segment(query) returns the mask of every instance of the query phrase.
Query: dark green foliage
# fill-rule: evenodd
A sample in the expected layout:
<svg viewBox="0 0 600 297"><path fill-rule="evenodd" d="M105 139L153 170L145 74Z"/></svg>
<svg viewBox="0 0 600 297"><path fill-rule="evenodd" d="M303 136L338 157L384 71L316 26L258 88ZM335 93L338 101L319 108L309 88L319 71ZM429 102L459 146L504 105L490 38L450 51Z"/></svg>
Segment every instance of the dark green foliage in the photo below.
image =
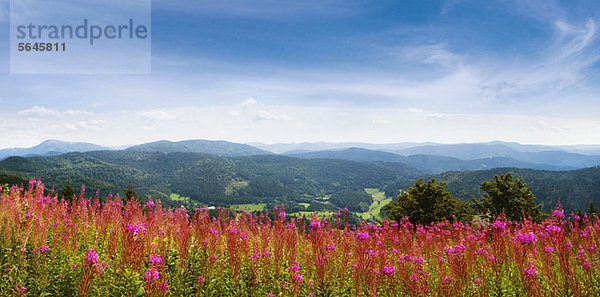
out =
<svg viewBox="0 0 600 297"><path fill-rule="evenodd" d="M0 174L10 175L27 180L33 177L42 177L47 188L64 188L68 179L76 186L85 184L87 189L100 191L100 197L113 193L120 193L131 184L136 193L142 197L150 195L156 199L161 199L163 205L177 207L181 205L189 205L184 201L171 201L167 198L173 193L185 197L190 197L190 203L199 203L210 206L227 206L232 204L253 203L269 203L276 202L286 205L296 202L312 203L317 197L321 197L345 190L361 191L365 188L382 188L397 181L412 182L423 172L399 163L385 163L381 162L365 163L341 160L305 160L274 155L268 156L225 157L196 153L180 153L117 151L95 151L86 153L71 153L55 156L23 158L13 157L0 162ZM317 204L311 208L322 206L326 209L340 209L330 204Z"/></svg>
<svg viewBox="0 0 600 297"><path fill-rule="evenodd" d="M60 193L64 199L68 201L72 201L73 197L75 194L74 189L73 189L71 184L71 180L67 180L67 184L66 185L60 192Z"/></svg>
<svg viewBox="0 0 600 297"><path fill-rule="evenodd" d="M597 214L597 211L593 202L594 201L590 201L589 204L587 212L588 215L592 215Z"/></svg>
<svg viewBox="0 0 600 297"><path fill-rule="evenodd" d="M138 198L137 194L133 189L133 187L131 183L128 185L128 189L125 192L125 197L129 200L133 199L134 200L138 200Z"/></svg>
<svg viewBox="0 0 600 297"><path fill-rule="evenodd" d="M490 217L496 217L504 213L505 217L512 221L519 221L523 219L523 216L530 217L534 222L539 222L545 217L541 211L542 205L536 203L536 199L530 188L526 187L523 179L515 178L511 172L500 176L496 174L491 182L486 181L482 183L481 189L485 192L479 201L474 199L474 209L483 216Z"/></svg>
<svg viewBox="0 0 600 297"><path fill-rule="evenodd" d="M169 153L172 152L180 152L199 153L212 154L222 156L238 156L261 155L268 155L272 153L245 144L233 143L225 141L197 140L189 140L174 142L162 140L160 141L133 146L126 149L128 151L161 152Z"/></svg>
<svg viewBox="0 0 600 297"><path fill-rule="evenodd" d="M369 210L369 206L373 203L373 199L371 195L363 191L344 190L344 191L337 192L332 195L329 200L331 203L341 208L347 207L349 211L360 212L365 212Z"/></svg>
<svg viewBox="0 0 600 297"><path fill-rule="evenodd" d="M15 175L5 174L0 174L0 184L4 185L8 185L9 187L15 185L24 185L28 183L28 179L21 178Z"/></svg>
<svg viewBox="0 0 600 297"><path fill-rule="evenodd" d="M512 172L514 176L523 179L530 188L537 199L537 202L543 204L542 210L548 214L554 208L559 198L566 213L572 212L578 209L587 209L589 201L594 201L595 205L599 203L600 183L600 167L582 169L569 171L546 171L523 169L507 168L503 168L481 171L449 172L434 176L437 180L441 180L448 183L446 188L456 197L464 201L471 201L472 196L480 197L483 193L481 189L481 184L485 181L489 181L496 175L502 175L508 172ZM385 192L393 192L404 187L391 187Z"/></svg>
<svg viewBox="0 0 600 297"><path fill-rule="evenodd" d="M440 221L444 218L450 219L454 214L459 221L470 221L472 218L469 204L453 197L445 188L445 182L436 183L435 178L423 183L423 179L419 179L414 185L407 189L395 200L382 208L393 220L400 221L403 217L408 217L413 224L427 224Z"/></svg>
<svg viewBox="0 0 600 297"><path fill-rule="evenodd" d="M331 204L321 203L323 202L312 202L306 209L306 211L337 211L340 209L339 208Z"/></svg>

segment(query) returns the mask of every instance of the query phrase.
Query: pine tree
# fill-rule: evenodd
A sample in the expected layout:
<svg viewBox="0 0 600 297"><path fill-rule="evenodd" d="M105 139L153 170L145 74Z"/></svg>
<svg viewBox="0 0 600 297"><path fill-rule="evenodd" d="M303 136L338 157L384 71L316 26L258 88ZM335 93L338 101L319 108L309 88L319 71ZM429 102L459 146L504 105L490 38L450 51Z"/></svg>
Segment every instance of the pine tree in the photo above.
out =
<svg viewBox="0 0 600 297"><path fill-rule="evenodd" d="M68 180L66 186L61 191L61 193L64 199L68 201L72 201L75 194L74 189L73 189L71 184L71 180Z"/></svg>
<svg viewBox="0 0 600 297"><path fill-rule="evenodd" d="M594 204L592 200L591 202L590 200L589 205L587 212L588 216L594 216L592 215L597 214L597 212Z"/></svg>
<svg viewBox="0 0 600 297"><path fill-rule="evenodd" d="M131 183L130 183L127 190L126 189L125 195L127 199L128 200L132 199L137 200L137 194L133 189L133 187Z"/></svg>

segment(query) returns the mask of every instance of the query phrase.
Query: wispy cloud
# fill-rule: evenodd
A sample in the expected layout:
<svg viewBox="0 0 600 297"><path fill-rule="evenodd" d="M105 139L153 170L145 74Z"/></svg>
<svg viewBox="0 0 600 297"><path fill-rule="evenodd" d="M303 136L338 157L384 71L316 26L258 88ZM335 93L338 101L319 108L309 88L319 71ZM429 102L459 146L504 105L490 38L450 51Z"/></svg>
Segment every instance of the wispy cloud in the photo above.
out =
<svg viewBox="0 0 600 297"><path fill-rule="evenodd" d="M419 141L459 142L492 140L496 139L550 144L600 142L597 115L600 111L597 68L600 57L598 37L598 19L589 14L572 15L556 1L534 0L489 1L488 6L479 6L473 1L450 0L436 4L441 11L396 10L391 18L388 13L394 4L405 5L407 1L391 1L382 7L358 0L349 8L338 9L341 0L287 2L273 1L184 1L155 4L154 13L163 18L174 11L182 12L180 24L159 23L158 38L154 40L153 74L148 76L104 75L80 76L0 76L0 95L4 100L0 114L0 138L34 143L48 138L100 142L105 139L111 145L168 138L173 140L199 138L270 142L325 141L361 141L384 142ZM193 38L183 28L209 18L218 20L211 29L219 33L200 31ZM276 45L289 42L300 47L305 44L312 50L284 49ZM239 45L243 50L234 54L220 53ZM257 28L270 28L266 35L255 36ZM6 137L12 133L24 135L16 140ZM221 34L221 21L229 31ZM315 41L315 34L328 38Z"/></svg>
<svg viewBox="0 0 600 297"><path fill-rule="evenodd" d="M512 102L526 98L547 98L567 88L586 82L587 73L600 59L600 54L597 50L597 25L595 21L589 20L578 26L561 21L555 22L556 36L554 43L543 51L540 58L530 61L521 61L509 63L503 67L499 64L494 72L488 73L489 78L483 81L480 91L481 96L490 97L500 101L507 101Z"/></svg>
<svg viewBox="0 0 600 297"><path fill-rule="evenodd" d="M465 0L446 0L442 6L440 13L443 15L444 15L453 7L460 4L460 3L464 1Z"/></svg>
<svg viewBox="0 0 600 297"><path fill-rule="evenodd" d="M71 109L63 110L59 110L43 107L45 106L35 106L20 111L16 114L31 117L37 117L56 116L60 117L65 116L70 116L89 115L90 113L84 110L75 110Z"/></svg>

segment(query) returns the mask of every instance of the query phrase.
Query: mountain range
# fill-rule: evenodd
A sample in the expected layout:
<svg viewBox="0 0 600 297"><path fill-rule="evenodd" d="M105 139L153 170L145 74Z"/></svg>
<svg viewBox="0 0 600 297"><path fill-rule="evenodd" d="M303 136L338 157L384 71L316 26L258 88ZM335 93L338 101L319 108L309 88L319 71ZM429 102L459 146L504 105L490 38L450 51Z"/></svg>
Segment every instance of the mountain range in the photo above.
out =
<svg viewBox="0 0 600 297"><path fill-rule="evenodd" d="M378 144L356 143L330 143L264 144L257 143L247 144L209 140L188 140L175 142L163 140L154 142L130 146L124 149L128 151L200 153L228 157L267 155L277 154L304 159L337 159L364 162L378 161L403 163L416 168L434 173L449 171L480 170L504 167L510 167L543 170L570 170L600 165L600 145L563 146L525 145L509 142L468 143L458 144L415 143ZM55 140L48 140L36 146L29 148L0 149L0 160L10 156L39 156L56 155L71 152L84 152L114 149L89 143L64 142ZM590 155L597 151L599 155Z"/></svg>
<svg viewBox="0 0 600 297"><path fill-rule="evenodd" d="M563 171L556 171L508 168L497 168L488 170L452 171L436 174L415 168L400 162L368 161L355 161L335 159L307 159L276 155L264 155L225 157L199 153L106 150L81 153L75 152L50 156L24 157L10 157L0 162L0 184L26 184L30 178L41 178L48 188L54 188L59 194L69 179L76 188L83 184L93 192L98 190L101 198L111 193L122 193L130 183L143 200L149 195L169 206L189 205L193 202L205 205L227 205L254 203L283 203L290 212L301 210L339 210L342 203L332 204L327 197L340 196L356 196L367 189L379 189L389 198L396 197L401 189L409 188L418 178L433 179L449 183L447 187L453 196L469 201L472 196L479 197L481 183L492 179L494 175L513 172L516 177L523 178L546 211L550 211L560 198L566 211L585 210L590 200L599 205L600 179L600 167Z"/></svg>
<svg viewBox="0 0 600 297"><path fill-rule="evenodd" d="M0 149L0 160L4 159L11 156L32 156L55 155L71 152L83 152L99 150L107 150L111 148L94 144L82 142L68 142L56 140L46 140L38 145L27 148L14 148Z"/></svg>

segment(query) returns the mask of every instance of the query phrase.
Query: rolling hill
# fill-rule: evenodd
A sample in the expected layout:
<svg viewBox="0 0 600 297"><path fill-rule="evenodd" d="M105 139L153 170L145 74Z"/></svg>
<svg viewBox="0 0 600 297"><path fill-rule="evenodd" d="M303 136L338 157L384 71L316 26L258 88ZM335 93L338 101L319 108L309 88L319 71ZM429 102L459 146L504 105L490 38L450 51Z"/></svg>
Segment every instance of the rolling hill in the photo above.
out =
<svg viewBox="0 0 600 297"><path fill-rule="evenodd" d="M235 157L224 157L195 153L178 153L123 151L96 151L85 153L71 153L55 156L25 158L21 157L12 157L0 162L0 174L26 179L41 177L47 186L61 189L69 179L75 185L85 184L87 189L100 190L102 197L110 192L122 194L130 182L142 197L149 195L166 200L171 194L177 194L205 204L216 205L229 205L239 203L251 203L280 201L289 204L301 202L312 202L315 198L322 197L344 190L362 190L366 188L381 188L393 183L409 186L417 177L427 173L404 164L379 162L365 163L343 160L311 160L272 155L266 155Z"/></svg>
<svg viewBox="0 0 600 297"><path fill-rule="evenodd" d="M56 155L69 152L84 152L98 150L105 150L109 148L89 143L77 142L68 142L56 140L46 140L40 144L29 148L16 148L0 149L0 160L4 159L11 156L31 156L52 155Z"/></svg>
<svg viewBox="0 0 600 297"><path fill-rule="evenodd" d="M273 154L270 152L262 150L249 145L229 142L225 141L197 140L189 140L174 142L163 140L160 141L142 144L130 147L125 150L130 151L163 152L175 152L198 153L211 154L221 156L241 156L264 155Z"/></svg>
<svg viewBox="0 0 600 297"><path fill-rule="evenodd" d="M566 170L575 169L575 167L530 163L525 162L506 157L494 157L471 160L462 160L457 158L435 155L426 155L422 154L406 156L402 156L397 154L360 148L350 148L341 150L332 150L311 152L291 153L285 154L292 157L310 159L339 159L356 161L361 162L372 162L376 161L389 162L397 162L406 164L410 166L435 173L439 173L447 171L481 170L502 167L509 167L545 170Z"/></svg>

